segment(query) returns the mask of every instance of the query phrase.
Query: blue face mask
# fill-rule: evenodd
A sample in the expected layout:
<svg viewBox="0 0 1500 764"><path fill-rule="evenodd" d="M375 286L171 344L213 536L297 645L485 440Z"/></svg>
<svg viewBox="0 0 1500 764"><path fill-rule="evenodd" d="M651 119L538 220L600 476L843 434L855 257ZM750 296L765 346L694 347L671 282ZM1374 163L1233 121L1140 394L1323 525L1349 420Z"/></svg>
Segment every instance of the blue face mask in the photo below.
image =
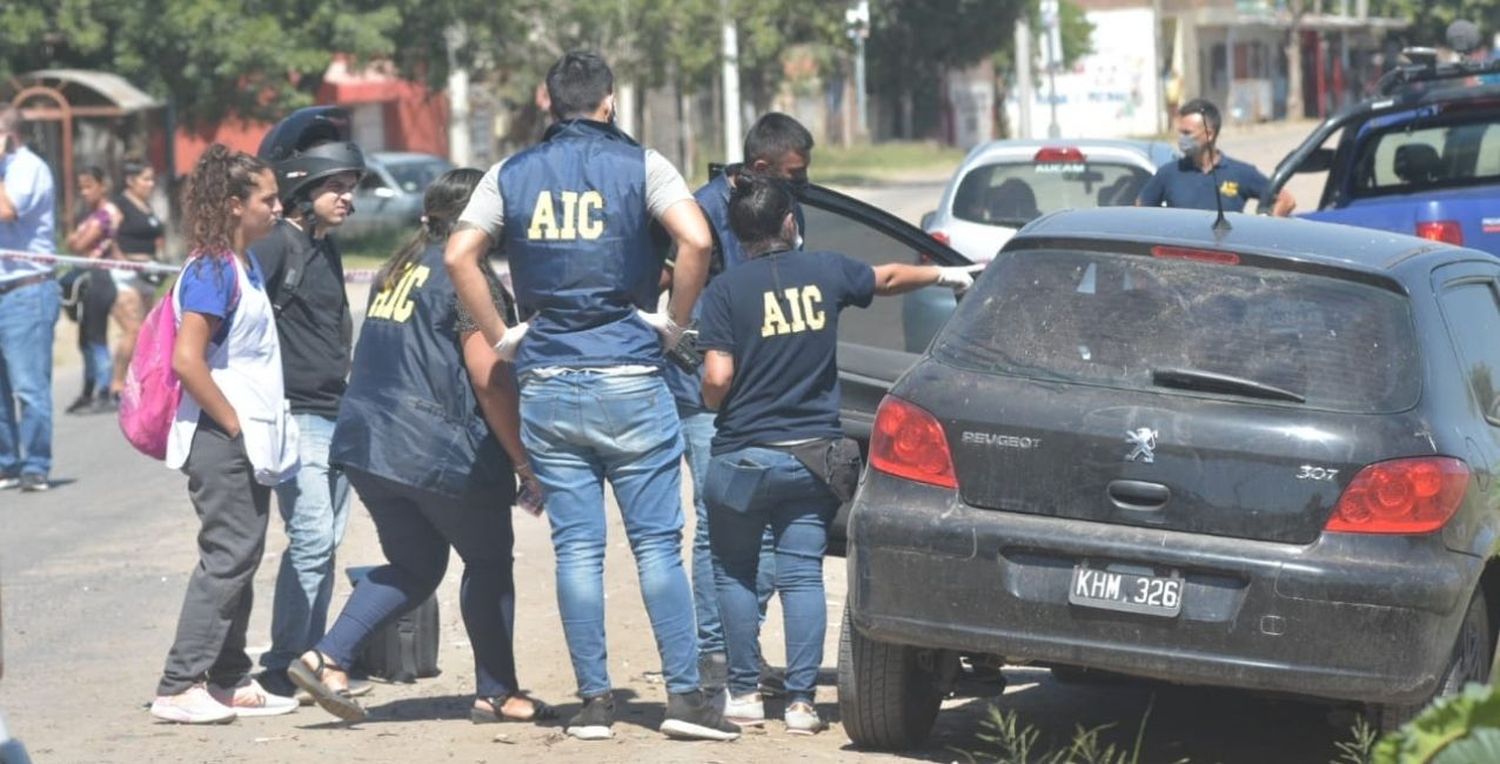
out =
<svg viewBox="0 0 1500 764"><path fill-rule="evenodd" d="M1192 136L1180 134L1178 138L1178 148L1185 156L1193 156L1198 152L1199 146L1197 142Z"/></svg>

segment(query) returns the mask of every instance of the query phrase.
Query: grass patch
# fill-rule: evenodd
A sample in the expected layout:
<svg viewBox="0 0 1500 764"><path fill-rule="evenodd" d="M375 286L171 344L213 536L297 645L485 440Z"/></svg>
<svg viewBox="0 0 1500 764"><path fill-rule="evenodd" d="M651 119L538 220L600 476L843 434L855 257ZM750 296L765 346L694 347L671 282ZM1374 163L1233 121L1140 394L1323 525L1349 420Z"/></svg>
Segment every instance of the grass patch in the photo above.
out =
<svg viewBox="0 0 1500 764"><path fill-rule="evenodd" d="M415 229L393 228L376 233L352 238L337 237L345 270L377 269L382 265L415 234Z"/></svg>
<svg viewBox="0 0 1500 764"><path fill-rule="evenodd" d="M836 146L820 146L816 148L810 174L812 179L819 184L859 185L919 176L946 177L958 166L966 152L960 149L931 142L894 141L872 144L857 145L847 148Z"/></svg>

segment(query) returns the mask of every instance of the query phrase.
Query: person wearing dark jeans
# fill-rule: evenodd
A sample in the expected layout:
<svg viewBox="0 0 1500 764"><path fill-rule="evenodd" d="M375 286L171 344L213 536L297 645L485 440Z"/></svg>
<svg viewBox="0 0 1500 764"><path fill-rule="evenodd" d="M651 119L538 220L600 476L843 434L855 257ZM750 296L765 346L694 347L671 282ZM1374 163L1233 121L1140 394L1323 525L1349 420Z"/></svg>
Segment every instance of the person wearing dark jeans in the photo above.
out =
<svg viewBox="0 0 1500 764"><path fill-rule="evenodd" d="M442 175L425 192L423 229L381 269L353 360L354 369L332 437L329 460L345 473L372 517L388 563L371 571L357 587L327 634L288 667L288 677L327 711L349 721L363 720L366 711L349 695L347 670L363 644L379 629L424 602L442 582L452 547L464 562L461 609L475 661L476 699L470 713L473 721L546 720L556 716L549 706L524 694L519 687L513 650L515 591L513 575L511 507L517 497L516 480L518 473L534 498L538 489L520 439L517 394L512 370L487 343L459 302L443 263L442 243L483 173L460 168ZM499 313L510 313L504 290L489 271L489 294Z"/></svg>

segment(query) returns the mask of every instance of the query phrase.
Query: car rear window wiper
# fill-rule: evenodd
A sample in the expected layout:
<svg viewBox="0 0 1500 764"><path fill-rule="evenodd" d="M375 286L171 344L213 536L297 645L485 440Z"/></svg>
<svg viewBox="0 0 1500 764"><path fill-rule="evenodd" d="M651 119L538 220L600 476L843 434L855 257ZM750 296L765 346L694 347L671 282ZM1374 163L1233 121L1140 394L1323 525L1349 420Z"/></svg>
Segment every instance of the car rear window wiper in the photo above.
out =
<svg viewBox="0 0 1500 764"><path fill-rule="evenodd" d="M1155 386L1242 395L1267 399L1303 403L1307 400L1304 395L1273 385L1242 377L1198 370L1178 368L1152 369L1152 382Z"/></svg>

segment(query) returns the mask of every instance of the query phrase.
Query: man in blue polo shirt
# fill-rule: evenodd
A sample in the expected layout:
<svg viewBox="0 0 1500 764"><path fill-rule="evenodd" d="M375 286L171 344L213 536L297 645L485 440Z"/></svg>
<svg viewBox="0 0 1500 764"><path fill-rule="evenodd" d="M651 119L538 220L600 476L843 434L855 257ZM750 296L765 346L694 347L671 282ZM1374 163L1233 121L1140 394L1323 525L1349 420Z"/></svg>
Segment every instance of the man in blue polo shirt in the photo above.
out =
<svg viewBox="0 0 1500 764"><path fill-rule="evenodd" d="M0 489L17 488L27 492L46 491L51 463L52 415L52 350L54 330L60 307L60 293L50 265L18 259L0 258ZM54 186L51 172L44 161L24 144L21 113L13 106L0 107L0 250L51 254L54 250Z"/></svg>
<svg viewBox="0 0 1500 764"><path fill-rule="evenodd" d="M1162 206L1216 211L1242 212L1248 200L1261 198L1268 185L1268 179L1251 165L1225 156L1216 146L1223 120L1218 108L1206 99L1193 99L1180 108L1177 121L1179 147L1184 155L1182 159L1162 166L1140 192L1136 205L1151 207ZM1295 199L1283 188L1275 198L1272 215L1285 217L1295 209Z"/></svg>

